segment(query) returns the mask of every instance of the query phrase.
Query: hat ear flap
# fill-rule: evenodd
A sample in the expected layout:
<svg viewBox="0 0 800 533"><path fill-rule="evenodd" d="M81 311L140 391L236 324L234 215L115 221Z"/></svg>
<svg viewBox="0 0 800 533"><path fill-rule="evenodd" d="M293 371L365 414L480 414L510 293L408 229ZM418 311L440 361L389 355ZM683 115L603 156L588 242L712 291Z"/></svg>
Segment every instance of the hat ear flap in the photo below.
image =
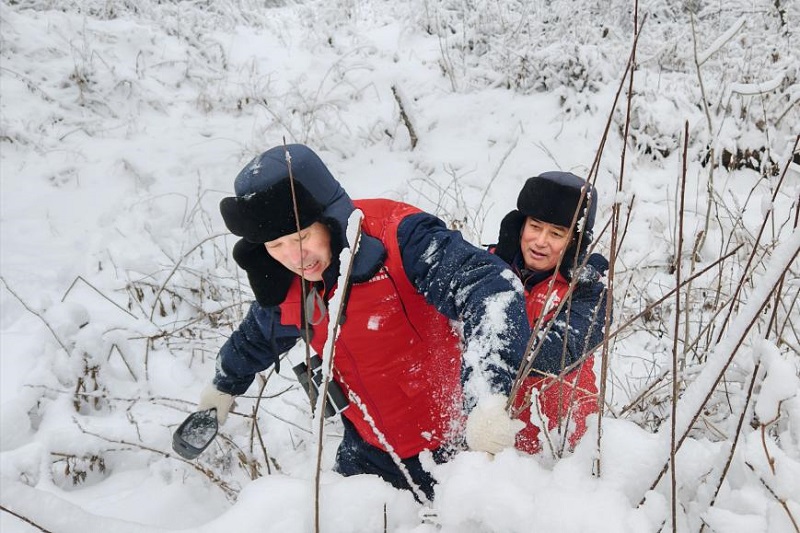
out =
<svg viewBox="0 0 800 533"><path fill-rule="evenodd" d="M591 244L593 238L593 234L590 230L582 234L577 233L573 234L572 238L564 254L561 265L559 269L560 273L569 281L572 279L575 269L580 269L584 262L588 249Z"/></svg>
<svg viewBox="0 0 800 533"><path fill-rule="evenodd" d="M246 271L251 288L258 303L262 306L267 307L279 305L285 299L295 275L276 260L267 252L263 244L249 242L245 239L240 239L233 247L233 257L237 264Z"/></svg>
<svg viewBox="0 0 800 533"><path fill-rule="evenodd" d="M522 227L526 219L526 215L517 210L513 210L506 215L501 222L497 243L495 250L495 254L509 264L513 265L515 259L520 251L520 238Z"/></svg>

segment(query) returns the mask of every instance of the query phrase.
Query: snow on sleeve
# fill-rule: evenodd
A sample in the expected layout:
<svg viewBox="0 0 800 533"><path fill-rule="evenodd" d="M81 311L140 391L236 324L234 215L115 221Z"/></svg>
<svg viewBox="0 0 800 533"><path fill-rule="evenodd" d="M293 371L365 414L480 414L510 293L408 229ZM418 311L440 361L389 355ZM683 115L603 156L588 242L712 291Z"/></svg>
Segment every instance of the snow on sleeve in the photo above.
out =
<svg viewBox="0 0 800 533"><path fill-rule="evenodd" d="M490 296L485 299L485 311L465 348L464 355L464 361L473 371L464 386L467 395L475 398L495 392L496 386L494 378L498 371L508 371L513 372L517 369L509 369L507 363L501 355L509 346L508 324L507 319L509 308L515 297L515 293L511 290Z"/></svg>

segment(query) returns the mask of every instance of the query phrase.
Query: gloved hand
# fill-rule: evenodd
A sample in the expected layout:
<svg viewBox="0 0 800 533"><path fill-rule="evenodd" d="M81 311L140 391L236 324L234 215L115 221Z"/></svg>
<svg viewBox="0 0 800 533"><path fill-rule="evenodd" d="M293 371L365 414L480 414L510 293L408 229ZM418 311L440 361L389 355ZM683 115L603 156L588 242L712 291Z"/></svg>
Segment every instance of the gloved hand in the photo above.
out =
<svg viewBox="0 0 800 533"><path fill-rule="evenodd" d="M232 395L220 391L210 382L201 393L200 400L198 406L198 411L209 410L207 409L216 408L216 414L219 425L224 423L232 406L234 399Z"/></svg>
<svg viewBox="0 0 800 533"><path fill-rule="evenodd" d="M506 397L500 394L496 394L482 399L468 416L466 426L466 441L469 448L475 451L482 451L495 454L506 448L514 446L516 434L525 426L523 421L511 418L505 409Z"/></svg>

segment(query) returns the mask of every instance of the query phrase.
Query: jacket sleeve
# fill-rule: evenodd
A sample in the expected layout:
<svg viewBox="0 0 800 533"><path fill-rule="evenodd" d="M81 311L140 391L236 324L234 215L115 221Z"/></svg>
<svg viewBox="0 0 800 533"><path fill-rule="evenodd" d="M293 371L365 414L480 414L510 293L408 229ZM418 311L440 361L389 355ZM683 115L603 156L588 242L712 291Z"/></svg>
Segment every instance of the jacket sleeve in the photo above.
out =
<svg viewBox="0 0 800 533"><path fill-rule="evenodd" d="M290 349L300 337L298 327L283 325L280 320L280 308L276 306L264 307L255 302L251 306L248 313L238 328L225 343L220 350L217 357L215 376L213 382L217 389L232 395L241 395L246 391L254 379L256 373L265 369L276 363L281 355Z"/></svg>
<svg viewBox="0 0 800 533"><path fill-rule="evenodd" d="M470 404L485 393L498 392L508 394L525 350L530 331L525 309L524 293L520 281L501 259L465 241L459 232L448 229L440 219L425 213L418 213L405 218L398 227L398 241L406 274L411 282L430 304L447 317L462 323L465 344L464 357L464 389Z"/></svg>
<svg viewBox="0 0 800 533"><path fill-rule="evenodd" d="M549 374L559 374L563 369L577 362L584 354L586 350L591 349L603 341L606 309L606 286L602 279L608 268L608 262L601 254L592 254L585 265L578 274L570 302L565 303L561 310L553 319L549 331L538 343L541 347L534 345L533 353L536 353L533 364L533 370ZM540 335L547 329L547 323L543 323Z"/></svg>

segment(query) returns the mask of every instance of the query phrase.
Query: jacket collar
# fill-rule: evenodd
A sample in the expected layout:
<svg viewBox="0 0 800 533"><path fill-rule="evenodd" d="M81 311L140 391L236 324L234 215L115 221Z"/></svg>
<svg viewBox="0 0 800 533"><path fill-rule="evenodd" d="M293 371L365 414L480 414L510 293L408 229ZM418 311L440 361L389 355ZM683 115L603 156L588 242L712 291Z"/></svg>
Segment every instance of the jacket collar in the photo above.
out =
<svg viewBox="0 0 800 533"><path fill-rule="evenodd" d="M377 238L367 235L362 232L358 249L355 256L350 276L350 283L363 283L375 276L383 265L386 257L386 250L382 242ZM323 275L323 279L327 287L334 287L340 274L340 269L337 260L336 263L327 269Z"/></svg>

